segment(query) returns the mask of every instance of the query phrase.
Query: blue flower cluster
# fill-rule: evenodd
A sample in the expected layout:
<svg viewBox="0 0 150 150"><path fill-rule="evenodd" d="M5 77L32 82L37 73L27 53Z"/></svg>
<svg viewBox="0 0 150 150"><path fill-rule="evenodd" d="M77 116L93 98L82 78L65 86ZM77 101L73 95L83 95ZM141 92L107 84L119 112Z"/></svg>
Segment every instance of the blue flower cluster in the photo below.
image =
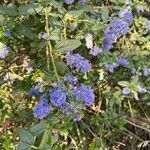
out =
<svg viewBox="0 0 150 150"><path fill-rule="evenodd" d="M65 76L65 78L68 84L70 84L74 85L78 83L78 78L74 76L71 74L67 73Z"/></svg>
<svg viewBox="0 0 150 150"><path fill-rule="evenodd" d="M89 87L87 87L83 84L82 84L76 88L74 88L71 92L76 98L76 99L80 101L81 100L83 100L84 101L86 105L91 105L94 101L95 96L92 89Z"/></svg>
<svg viewBox="0 0 150 150"><path fill-rule="evenodd" d="M40 92L38 87L31 87L28 92L31 96L38 96Z"/></svg>
<svg viewBox="0 0 150 150"><path fill-rule="evenodd" d="M114 18L107 27L105 31L105 35L103 39L103 44L102 46L103 50L108 51L112 48L113 48L113 43L119 38L123 35L125 35L128 31L129 27L128 23L122 20L123 19Z"/></svg>
<svg viewBox="0 0 150 150"><path fill-rule="evenodd" d="M132 22L133 18L132 12L127 9L123 10L119 12L119 16L126 22L130 24Z"/></svg>
<svg viewBox="0 0 150 150"><path fill-rule="evenodd" d="M139 85L136 86L136 91L139 93L143 93L147 92L147 90ZM122 93L125 95L127 95L131 93L131 89L128 87L124 87Z"/></svg>
<svg viewBox="0 0 150 150"><path fill-rule="evenodd" d="M78 121L81 120L81 116L78 112L77 110L85 109L84 108L84 106L82 104L72 103L68 105L61 106L61 111L66 115L72 118L73 118L74 121Z"/></svg>
<svg viewBox="0 0 150 150"><path fill-rule="evenodd" d="M146 78L149 74L150 76L150 69L145 67L144 69L143 67L143 74Z"/></svg>
<svg viewBox="0 0 150 150"><path fill-rule="evenodd" d="M9 51L7 46L4 44L0 42L0 58L5 58L8 54Z"/></svg>
<svg viewBox="0 0 150 150"><path fill-rule="evenodd" d="M87 87L83 84L79 85L81 86L76 85L78 82L78 78L69 73L65 75L66 80L68 84L74 85L74 87L69 87L72 89L66 91L66 89L67 87L60 85L62 86L57 86L49 90L48 98L49 96L50 101L49 101L51 104L48 103L46 96L46 94L42 95L38 104L35 105L34 110L34 114L35 118L43 119L44 118L48 116L48 115L52 110L52 105L57 107L65 114L72 118L73 120L78 121L82 118L82 117L79 112L81 112L78 110L81 110L85 108L85 106L90 105L94 102L95 94L94 96L93 90L89 87ZM39 95L39 89L35 87L33 87L29 90L29 94L33 95L31 96L35 96Z"/></svg>
<svg viewBox="0 0 150 150"><path fill-rule="evenodd" d="M75 121L79 121L81 118L81 116L78 110L84 109L86 105L88 106L92 104L94 101L95 96L92 89L89 87L87 87L83 84L79 85L81 86L75 87L70 91L70 95L68 92L68 94L66 93L65 88L56 87L50 90L49 91L49 96L51 104L52 104L57 107L65 114L69 116L75 120ZM48 114L52 111L52 107L48 102L46 96L46 94L45 94L41 96L40 99L39 103L35 105L34 110L34 117L37 118L42 119L48 116ZM72 96L75 96L75 99L72 99ZM35 95L38 93L34 92L36 93L31 93ZM77 102L79 102L84 102L81 104ZM69 97L68 95L69 94Z"/></svg>
<svg viewBox="0 0 150 150"><path fill-rule="evenodd" d="M53 105L57 106L61 106L66 104L67 95L66 94L64 88L55 88L51 90L50 91L50 99Z"/></svg>
<svg viewBox="0 0 150 150"><path fill-rule="evenodd" d="M113 73L115 69L119 66L117 63L111 63L113 64L106 65L106 69L111 73Z"/></svg>
<svg viewBox="0 0 150 150"><path fill-rule="evenodd" d="M67 64L72 68L76 69L78 71L82 71L80 72L86 73L90 71L91 67L91 62L90 64L89 60L86 59L79 54L68 53L67 56Z"/></svg>
<svg viewBox="0 0 150 150"><path fill-rule="evenodd" d="M96 56L100 53L103 52L103 49L96 46L95 45L92 49L91 47L90 53L91 55Z"/></svg>
<svg viewBox="0 0 150 150"><path fill-rule="evenodd" d="M48 102L46 98L46 94L45 94L41 96L40 99L39 103L36 104L34 108L33 113L35 118L43 119L43 118L47 117L52 110L52 108L50 104Z"/></svg>
<svg viewBox="0 0 150 150"><path fill-rule="evenodd" d="M106 65L106 69L111 73L113 73L115 69L119 67L119 66L126 67L129 65L128 59L127 61L126 59L122 57L118 57L116 61L117 62L115 62L111 64Z"/></svg>
<svg viewBox="0 0 150 150"><path fill-rule="evenodd" d="M2 34L6 37L10 37L11 36L11 32L8 30L7 30Z"/></svg>
<svg viewBox="0 0 150 150"><path fill-rule="evenodd" d="M127 67L129 64L129 62L125 59L121 57L120 56L117 60L117 62L120 66Z"/></svg>
<svg viewBox="0 0 150 150"><path fill-rule="evenodd" d="M119 38L123 35L127 34L127 33L129 29L129 25L132 21L133 20L133 16L131 11L127 9L120 11L119 15L121 19L117 18L113 18L107 27L105 31L105 34L103 40L103 44L102 46L103 50L108 51L113 48L113 43Z"/></svg>

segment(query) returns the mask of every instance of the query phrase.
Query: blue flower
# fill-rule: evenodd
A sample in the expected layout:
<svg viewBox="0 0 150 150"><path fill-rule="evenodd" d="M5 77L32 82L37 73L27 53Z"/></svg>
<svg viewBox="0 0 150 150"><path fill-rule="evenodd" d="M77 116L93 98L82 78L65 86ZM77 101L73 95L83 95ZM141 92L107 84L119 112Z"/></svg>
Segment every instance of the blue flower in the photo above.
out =
<svg viewBox="0 0 150 150"><path fill-rule="evenodd" d="M147 92L147 90L139 85L137 85L137 90L139 93L143 93Z"/></svg>
<svg viewBox="0 0 150 150"><path fill-rule="evenodd" d="M95 46L90 50L90 54L94 56L95 56L102 52L103 50L103 49Z"/></svg>
<svg viewBox="0 0 150 150"><path fill-rule="evenodd" d="M148 31L150 31L150 20L146 21L146 23Z"/></svg>
<svg viewBox="0 0 150 150"><path fill-rule="evenodd" d="M106 69L111 73L113 73L115 68L117 68L119 65L117 63L113 63L108 65L107 64Z"/></svg>
<svg viewBox="0 0 150 150"><path fill-rule="evenodd" d="M124 10L123 10L119 12L119 16L125 21L128 23L131 23L133 19L133 17L132 12L127 9L126 9Z"/></svg>
<svg viewBox="0 0 150 150"><path fill-rule="evenodd" d="M135 74L136 73L136 69L135 68L131 68L130 70L132 74Z"/></svg>
<svg viewBox="0 0 150 150"><path fill-rule="evenodd" d="M129 64L129 62L125 59L121 57L120 56L117 60L117 63L122 66L125 67L127 67Z"/></svg>
<svg viewBox="0 0 150 150"><path fill-rule="evenodd" d="M131 91L128 87L124 87L123 89L123 93L124 95L128 95Z"/></svg>
<svg viewBox="0 0 150 150"><path fill-rule="evenodd" d="M146 78L150 73L150 69L148 68L143 68L143 74Z"/></svg>
<svg viewBox="0 0 150 150"><path fill-rule="evenodd" d="M44 32L40 32L38 36L39 40L40 39L50 40L50 35L49 37L48 33Z"/></svg>
<svg viewBox="0 0 150 150"><path fill-rule="evenodd" d="M114 38L115 36L116 39L123 35L125 35L128 31L129 28L128 23L127 23L124 21L120 19L116 18L112 19L110 23L107 27L105 31L105 34L111 35L111 38Z"/></svg>
<svg viewBox="0 0 150 150"><path fill-rule="evenodd" d="M86 0L79 0L79 3L83 4L86 3Z"/></svg>
<svg viewBox="0 0 150 150"><path fill-rule="evenodd" d="M0 58L5 58L8 54L9 51L7 46L4 44L0 42Z"/></svg>
<svg viewBox="0 0 150 150"><path fill-rule="evenodd" d="M87 60L79 54L68 53L67 56L67 64L72 68L74 68L78 71L82 71L80 72L86 73L90 71L91 67L91 62L90 64L89 60Z"/></svg>
<svg viewBox="0 0 150 150"><path fill-rule="evenodd" d="M60 107L61 111L66 115L70 117L75 121L77 121L81 120L81 117L79 113L78 114L78 110L80 110L84 108L85 107L81 104L73 103L69 103L71 104L65 105Z"/></svg>
<svg viewBox="0 0 150 150"><path fill-rule="evenodd" d="M76 100L80 100L79 101L81 100L84 101L86 105L91 105L94 101L95 96L92 89L89 87L87 87L83 84L82 84L76 88L74 88L71 92L76 98Z"/></svg>
<svg viewBox="0 0 150 150"><path fill-rule="evenodd" d="M35 118L42 119L48 116L48 115L52 110L52 108L50 104L48 104L48 102L46 98L46 97L45 93L44 95L40 97L40 99L39 103L36 104L34 108L33 113Z"/></svg>
<svg viewBox="0 0 150 150"><path fill-rule="evenodd" d="M76 113L74 112L78 109L83 109L84 107L82 104L74 103L73 102L71 99L71 103L67 105L60 106L61 111L65 114L68 115L73 115L71 114Z"/></svg>
<svg viewBox="0 0 150 150"><path fill-rule="evenodd" d="M50 99L53 105L57 106L61 106L66 104L66 99L67 97L64 89L62 88L56 87L58 88L55 88L51 90L50 91Z"/></svg>
<svg viewBox="0 0 150 150"><path fill-rule="evenodd" d="M113 42L111 42L109 38L105 37L104 37L103 41L103 45L102 48L106 51L108 51L113 48Z"/></svg>
<svg viewBox="0 0 150 150"><path fill-rule="evenodd" d="M103 50L109 51L112 47L113 49L113 43L117 41L116 40L127 33L129 28L128 23L120 19L116 18L114 19L112 19L110 23L108 25L105 31L104 38L103 37L103 42L102 46Z"/></svg>
<svg viewBox="0 0 150 150"><path fill-rule="evenodd" d="M68 84L70 84L74 85L78 83L78 78L72 75L73 74L68 74L68 72L65 76L66 79Z"/></svg>
<svg viewBox="0 0 150 150"><path fill-rule="evenodd" d="M35 87L33 87L29 89L28 93L33 96L38 96L40 91L39 92L39 88Z"/></svg>
<svg viewBox="0 0 150 150"><path fill-rule="evenodd" d="M132 2L129 0L125 0L125 5L130 6L132 5Z"/></svg>
<svg viewBox="0 0 150 150"><path fill-rule="evenodd" d="M143 6L138 6L137 9L138 12L142 12L144 10Z"/></svg>
<svg viewBox="0 0 150 150"><path fill-rule="evenodd" d="M2 34L6 37L10 37L11 36L11 32L8 30L6 31Z"/></svg>
<svg viewBox="0 0 150 150"><path fill-rule="evenodd" d="M64 3L69 4L71 4L75 1L73 0L64 0Z"/></svg>
<svg viewBox="0 0 150 150"><path fill-rule="evenodd" d="M80 121L82 118L80 114L78 113L77 112L74 118L74 121Z"/></svg>

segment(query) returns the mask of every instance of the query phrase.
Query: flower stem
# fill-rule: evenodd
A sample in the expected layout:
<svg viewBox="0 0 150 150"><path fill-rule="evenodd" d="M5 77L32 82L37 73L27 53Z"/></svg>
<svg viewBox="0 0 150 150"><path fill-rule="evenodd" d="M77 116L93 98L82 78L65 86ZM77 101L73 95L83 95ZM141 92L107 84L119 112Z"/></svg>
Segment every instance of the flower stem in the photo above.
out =
<svg viewBox="0 0 150 150"><path fill-rule="evenodd" d="M33 145L30 147L33 149L37 149L39 148Z"/></svg>
<svg viewBox="0 0 150 150"><path fill-rule="evenodd" d="M59 77L55 63L52 53L52 48L50 40L48 40L47 43L46 53L47 57L47 67L50 72L50 57L52 62L52 63L55 75L58 81L59 81ZM49 13L48 15L47 6L45 9L45 16L46 24L45 29L49 37L50 35L49 32L50 34L49 30L48 19Z"/></svg>
<svg viewBox="0 0 150 150"><path fill-rule="evenodd" d="M47 143L48 135L49 131L48 133L48 125L47 125L44 133L42 139L40 143L39 148L43 148L41 147L45 146L43 145Z"/></svg>
<svg viewBox="0 0 150 150"><path fill-rule="evenodd" d="M64 35L64 39L65 41L67 36L66 31L66 24L64 20L62 21L64 25L63 33Z"/></svg>

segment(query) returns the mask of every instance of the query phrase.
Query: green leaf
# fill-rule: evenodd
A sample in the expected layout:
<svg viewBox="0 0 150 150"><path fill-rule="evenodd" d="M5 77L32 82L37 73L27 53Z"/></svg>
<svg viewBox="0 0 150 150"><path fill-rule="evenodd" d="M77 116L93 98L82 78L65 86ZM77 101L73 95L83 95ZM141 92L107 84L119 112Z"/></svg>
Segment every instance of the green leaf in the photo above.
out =
<svg viewBox="0 0 150 150"><path fill-rule="evenodd" d="M61 35L60 34L61 31L58 29L54 29L54 30L49 33L51 33L50 38L51 36L51 40L56 40L54 41L59 40L60 40Z"/></svg>
<svg viewBox="0 0 150 150"><path fill-rule="evenodd" d="M59 115L55 114L56 115L52 114L50 117L48 117L47 121L49 125L50 123L50 126L55 125L59 123L63 116L61 113L61 115L57 114Z"/></svg>
<svg viewBox="0 0 150 150"><path fill-rule="evenodd" d="M58 133L56 131L56 133L52 135L51 140L51 145L54 145L59 139Z"/></svg>
<svg viewBox="0 0 150 150"><path fill-rule="evenodd" d="M34 135L38 135L44 132L46 126L45 125L42 121L41 123L36 124L31 126L30 130Z"/></svg>
<svg viewBox="0 0 150 150"><path fill-rule="evenodd" d="M56 67L59 74L63 75L67 73L68 71L69 73L69 69L67 65L66 66L66 62L65 64L62 60L55 59Z"/></svg>
<svg viewBox="0 0 150 150"><path fill-rule="evenodd" d="M125 87L125 86L129 86L130 83L127 81L120 81L119 80L118 85Z"/></svg>
<svg viewBox="0 0 150 150"><path fill-rule="evenodd" d="M31 145L24 143L19 143L18 147L17 145L17 150L31 150Z"/></svg>
<svg viewBox="0 0 150 150"><path fill-rule="evenodd" d="M16 118L18 122L24 120L25 119L29 121L29 120L32 121L32 119L33 119L31 114L28 112L24 110L25 111L20 112L20 113L17 118Z"/></svg>
<svg viewBox="0 0 150 150"><path fill-rule="evenodd" d="M12 6L10 7L4 6L0 6L0 14L4 15L13 16L17 16L18 14L16 10L16 7Z"/></svg>
<svg viewBox="0 0 150 150"><path fill-rule="evenodd" d="M18 129L19 134L20 138L20 140L23 144L24 143L31 145L34 144L34 138L32 134L28 131L24 129Z"/></svg>
<svg viewBox="0 0 150 150"><path fill-rule="evenodd" d="M118 5L121 4L125 4L125 0L111 0L109 1Z"/></svg>
<svg viewBox="0 0 150 150"><path fill-rule="evenodd" d="M38 150L51 150L51 146L46 144L45 144Z"/></svg>
<svg viewBox="0 0 150 150"><path fill-rule="evenodd" d="M19 9L19 14L22 15L29 15L37 13L41 11L42 11L42 6L37 3L30 3L32 4L27 4L20 7L19 7L18 11Z"/></svg>
<svg viewBox="0 0 150 150"><path fill-rule="evenodd" d="M61 50L59 51L67 52L75 49L79 47L82 43L81 44L80 40L74 39L73 40L69 40L58 42L55 47L56 50Z"/></svg>
<svg viewBox="0 0 150 150"><path fill-rule="evenodd" d="M109 12L108 7L104 6L103 6L101 10L101 16L103 21L107 21L109 18Z"/></svg>
<svg viewBox="0 0 150 150"><path fill-rule="evenodd" d="M132 81L132 83L137 85L139 81L139 79L138 74L137 76L133 76L132 79L131 83Z"/></svg>
<svg viewBox="0 0 150 150"><path fill-rule="evenodd" d="M67 13L66 14L67 17L68 15L73 17L76 18L83 14L84 12L84 10L73 10L75 11L71 11Z"/></svg>
<svg viewBox="0 0 150 150"><path fill-rule="evenodd" d="M28 26L24 25L20 25L19 27L18 25L17 31L18 33L23 35L30 39L34 39L34 35L32 31L30 26L26 25Z"/></svg>

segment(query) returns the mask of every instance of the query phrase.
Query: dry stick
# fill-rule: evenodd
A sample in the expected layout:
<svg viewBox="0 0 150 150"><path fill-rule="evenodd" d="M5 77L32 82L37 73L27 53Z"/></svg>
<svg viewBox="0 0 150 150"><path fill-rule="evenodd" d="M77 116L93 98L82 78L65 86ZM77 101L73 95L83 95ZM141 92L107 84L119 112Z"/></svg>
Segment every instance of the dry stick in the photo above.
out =
<svg viewBox="0 0 150 150"><path fill-rule="evenodd" d="M17 59L18 59L22 60L25 55L24 54L20 54L16 56L13 58L14 59L10 61L8 65L7 63L2 69L3 70L8 69L13 63L17 61Z"/></svg>
<svg viewBox="0 0 150 150"><path fill-rule="evenodd" d="M82 141L82 140L79 128L78 129L78 125L75 121L75 127L76 125L77 132L80 142ZM84 148L85 147L87 146L85 145L83 141Z"/></svg>
<svg viewBox="0 0 150 150"><path fill-rule="evenodd" d="M141 126L134 123L126 119L125 119L127 123L128 123L134 126L144 130L148 132L149 134L150 132L150 130Z"/></svg>
<svg viewBox="0 0 150 150"><path fill-rule="evenodd" d="M143 140L136 135L130 131L126 129L124 129L124 130L136 138L142 142L145 141Z"/></svg>
<svg viewBox="0 0 150 150"><path fill-rule="evenodd" d="M33 145L32 144L31 148L36 149L38 149L38 147L37 147Z"/></svg>
<svg viewBox="0 0 150 150"><path fill-rule="evenodd" d="M148 128L150 127L150 122L146 121L148 120L143 120L143 118L133 118L129 116L128 115L127 120L130 120L128 121L132 122L138 125L143 127Z"/></svg>
<svg viewBox="0 0 150 150"><path fill-rule="evenodd" d="M66 29L66 25L65 20L62 20L64 27L63 32L64 36L64 40L68 39L67 38Z"/></svg>
<svg viewBox="0 0 150 150"><path fill-rule="evenodd" d="M76 142L70 134L70 137L72 141L73 145L74 144L76 148L76 150L78 150L78 147Z"/></svg>
<svg viewBox="0 0 150 150"><path fill-rule="evenodd" d="M98 136L94 133L93 132L87 124L85 124L90 133L96 138ZM83 123L84 123L82 120L80 121Z"/></svg>
<svg viewBox="0 0 150 150"><path fill-rule="evenodd" d="M136 135L130 131L126 129L123 129L125 132L122 131L115 127L112 128L114 128L121 133L127 135L128 137L128 135L126 132L128 132L130 134L135 137L139 140L143 142L144 140L140 138Z"/></svg>
<svg viewBox="0 0 150 150"><path fill-rule="evenodd" d="M147 118L150 123L150 118L149 117L145 112L141 104L140 105L140 101L139 101L136 103L137 105L142 111Z"/></svg>

